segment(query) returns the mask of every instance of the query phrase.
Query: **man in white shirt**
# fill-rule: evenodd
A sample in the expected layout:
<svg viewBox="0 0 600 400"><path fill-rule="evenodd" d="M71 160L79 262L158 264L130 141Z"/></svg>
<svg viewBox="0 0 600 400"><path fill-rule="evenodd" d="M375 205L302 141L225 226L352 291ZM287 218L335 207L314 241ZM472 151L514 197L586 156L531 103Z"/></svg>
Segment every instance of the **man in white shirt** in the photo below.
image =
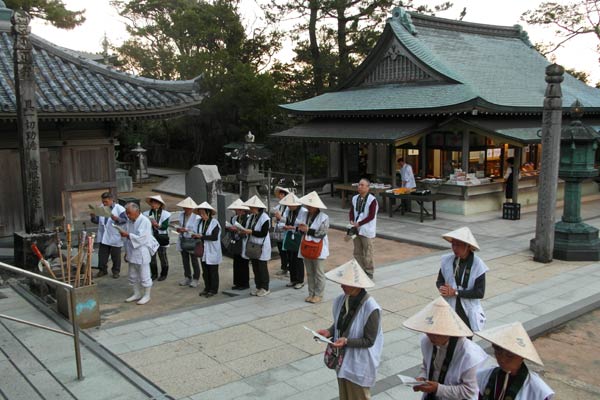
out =
<svg viewBox="0 0 600 400"><path fill-rule="evenodd" d="M405 162L404 158L398 158L397 161L400 166L400 173L402 182L401 187L406 188L412 189L416 187L416 183L411 165ZM411 211L411 201L402 199L402 206L405 211Z"/></svg>
<svg viewBox="0 0 600 400"><path fill-rule="evenodd" d="M102 205L111 209L111 217L104 217L95 215L94 213L90 214L92 223L98 224L98 230L95 242L99 243L98 258L98 267L99 271L96 276L98 278L107 275L107 264L110 256L112 263L112 275L114 279L119 278L121 262L121 249L123 245L121 238L117 229L112 225L124 225L127 220L124 207L115 202L113 196L110 192L104 192L101 196Z"/></svg>
<svg viewBox="0 0 600 400"><path fill-rule="evenodd" d="M370 186L370 181L364 178L359 181L358 188L358 194L353 196L349 213L349 221L356 232L356 236L353 241L354 249L353 256L361 266L371 280L373 278L374 273L373 252L373 241L376 236L376 227L378 207L378 203L374 195L369 192Z"/></svg>

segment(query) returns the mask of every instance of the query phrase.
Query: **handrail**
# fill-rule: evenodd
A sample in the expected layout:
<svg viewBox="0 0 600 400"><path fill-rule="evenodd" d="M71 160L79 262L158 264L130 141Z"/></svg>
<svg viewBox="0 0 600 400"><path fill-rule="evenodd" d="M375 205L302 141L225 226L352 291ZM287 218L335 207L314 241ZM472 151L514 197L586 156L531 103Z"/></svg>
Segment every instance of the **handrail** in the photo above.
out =
<svg viewBox="0 0 600 400"><path fill-rule="evenodd" d="M15 267L6 263L0 262L0 269L6 270L16 274L40 280L52 286L60 287L68 290L69 292L71 320L72 320L72 333L60 330L20 319L0 314L0 318L5 318L20 323L73 337L74 341L77 375L78 380L83 380L81 357L79 338L79 329L75 311L75 294L73 286L63 282L57 281L53 279Z"/></svg>

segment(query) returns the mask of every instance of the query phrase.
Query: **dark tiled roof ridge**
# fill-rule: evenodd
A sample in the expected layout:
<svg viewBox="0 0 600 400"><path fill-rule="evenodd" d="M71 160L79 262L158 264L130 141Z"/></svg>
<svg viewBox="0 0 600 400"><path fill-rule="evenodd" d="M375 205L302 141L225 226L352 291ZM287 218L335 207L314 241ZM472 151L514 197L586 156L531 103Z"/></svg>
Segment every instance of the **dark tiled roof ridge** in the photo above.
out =
<svg viewBox="0 0 600 400"><path fill-rule="evenodd" d="M170 81L153 79L134 75L120 71L111 66L100 63L78 54L78 51L59 46L36 35L31 33L30 38L34 46L44 50L51 54L82 67L109 77L115 79L129 82L135 85L143 85L147 87L165 91L175 91L179 92L186 91L191 92L198 91L198 86L199 82L202 78L202 74L192 79L188 80ZM10 34L11 30L11 25L4 22L0 22L0 32L6 32Z"/></svg>
<svg viewBox="0 0 600 400"><path fill-rule="evenodd" d="M520 38L524 29L520 25L516 24L512 26L496 25L464 21L438 17L422 14L415 12L408 12L411 16L413 24L417 27L421 26L432 27L438 29L494 36Z"/></svg>

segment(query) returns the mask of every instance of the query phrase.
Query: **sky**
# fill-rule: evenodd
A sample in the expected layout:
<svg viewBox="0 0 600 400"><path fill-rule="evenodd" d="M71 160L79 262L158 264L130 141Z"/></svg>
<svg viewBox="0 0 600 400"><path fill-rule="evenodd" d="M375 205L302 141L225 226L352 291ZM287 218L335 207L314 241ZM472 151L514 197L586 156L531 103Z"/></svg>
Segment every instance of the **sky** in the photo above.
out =
<svg viewBox="0 0 600 400"><path fill-rule="evenodd" d="M96 53L102 52L102 41L105 34L112 45L120 45L127 37L124 21L110 5L108 0L62 0L71 9L85 9L86 23L72 30L65 30L57 29L38 20L32 21L32 32L58 45L75 50ZM542 29L538 27L528 26L520 20L521 13L535 8L542 0L452 0L455 6L449 11L436 15L442 17L455 19L463 8L467 7L467 13L465 21L496 25L508 25L521 24L528 33L532 43L553 41L554 35L551 29ZM556 52L554 61L568 68L573 68L589 73L593 83L600 81L600 71L599 56L596 50L596 41L592 36L577 38L567 43L566 47ZM242 0L241 5L242 15L247 25L256 24L261 18L261 13L255 0ZM288 62L292 56L292 51L284 51L278 56ZM554 0L560 3L568 4L573 1L559 0ZM416 1L417 5L422 2Z"/></svg>

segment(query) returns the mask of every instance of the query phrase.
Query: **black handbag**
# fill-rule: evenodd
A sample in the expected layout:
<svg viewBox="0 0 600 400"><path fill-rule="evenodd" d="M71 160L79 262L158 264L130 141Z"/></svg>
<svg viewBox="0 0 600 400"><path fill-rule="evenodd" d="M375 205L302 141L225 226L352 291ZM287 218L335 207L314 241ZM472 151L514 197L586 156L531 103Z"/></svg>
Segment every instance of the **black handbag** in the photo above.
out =
<svg viewBox="0 0 600 400"><path fill-rule="evenodd" d="M234 256L241 255L243 249L243 245L242 238L236 234L230 231L226 231L221 238L221 244L224 251L229 254Z"/></svg>
<svg viewBox="0 0 600 400"><path fill-rule="evenodd" d="M156 233L156 231L155 230L154 236L160 246L165 246L169 245L170 241L170 239L168 233Z"/></svg>
<svg viewBox="0 0 600 400"><path fill-rule="evenodd" d="M186 251L190 253L194 253L195 248L197 243L196 244L196 239L192 238L188 238L183 236L180 236L180 246L183 251Z"/></svg>

